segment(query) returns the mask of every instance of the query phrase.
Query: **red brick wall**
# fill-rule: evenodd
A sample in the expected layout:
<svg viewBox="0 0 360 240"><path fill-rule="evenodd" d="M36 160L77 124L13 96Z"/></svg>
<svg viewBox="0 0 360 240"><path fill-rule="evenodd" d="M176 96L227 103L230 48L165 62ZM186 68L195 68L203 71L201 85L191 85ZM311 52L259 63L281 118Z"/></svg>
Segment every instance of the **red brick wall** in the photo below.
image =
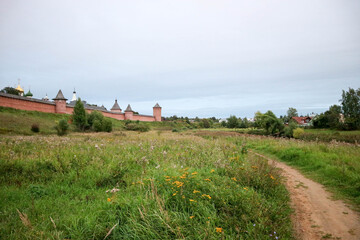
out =
<svg viewBox="0 0 360 240"><path fill-rule="evenodd" d="M46 112L51 113L55 113L55 104L53 104L49 103L49 104L31 101L24 100L11 98L0 96L0 106L7 107L9 107L22 110L35 111Z"/></svg>
<svg viewBox="0 0 360 240"><path fill-rule="evenodd" d="M146 121L151 122L155 121L155 118L152 116L137 115L133 115L132 121L133 120Z"/></svg>

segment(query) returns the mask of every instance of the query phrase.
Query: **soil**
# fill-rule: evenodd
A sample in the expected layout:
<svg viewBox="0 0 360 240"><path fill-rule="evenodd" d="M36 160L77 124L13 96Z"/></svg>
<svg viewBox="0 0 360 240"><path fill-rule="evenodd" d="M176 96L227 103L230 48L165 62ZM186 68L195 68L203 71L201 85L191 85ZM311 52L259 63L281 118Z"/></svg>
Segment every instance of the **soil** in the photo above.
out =
<svg viewBox="0 0 360 240"><path fill-rule="evenodd" d="M360 240L360 214L357 212L351 209L342 200L334 200L331 194L325 190L324 186L305 177L293 168L281 162L278 162L268 158L260 154L252 152L254 154L266 159L276 167L282 169L282 174L286 180L285 185L290 193L291 203L294 212L292 216L292 220L295 232L295 238L303 240L324 239Z"/></svg>

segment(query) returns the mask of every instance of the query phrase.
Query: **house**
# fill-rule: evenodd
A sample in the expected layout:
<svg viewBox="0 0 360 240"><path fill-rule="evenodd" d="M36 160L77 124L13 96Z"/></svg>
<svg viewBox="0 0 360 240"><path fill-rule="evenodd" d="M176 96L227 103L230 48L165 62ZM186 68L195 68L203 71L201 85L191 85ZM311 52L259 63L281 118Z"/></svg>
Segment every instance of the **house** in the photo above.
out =
<svg viewBox="0 0 360 240"><path fill-rule="evenodd" d="M310 126L312 118L312 117L307 116L305 117L292 117L292 118L298 125L303 126Z"/></svg>

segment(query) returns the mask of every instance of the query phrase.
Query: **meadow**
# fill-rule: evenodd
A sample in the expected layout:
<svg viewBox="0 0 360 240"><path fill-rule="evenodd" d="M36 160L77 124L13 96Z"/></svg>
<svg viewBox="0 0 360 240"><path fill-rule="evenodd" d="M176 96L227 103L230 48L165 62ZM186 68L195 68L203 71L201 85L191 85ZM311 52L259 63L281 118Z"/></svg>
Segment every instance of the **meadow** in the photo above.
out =
<svg viewBox="0 0 360 240"><path fill-rule="evenodd" d="M62 137L52 135L16 136L2 135L0 142L0 239L185 239L292 239L292 230L290 216L289 197L277 169L268 165L265 160L248 153L246 147L224 138L214 139L205 139L191 134L175 133L168 131L153 131L145 133L116 131L112 133L75 133Z"/></svg>
<svg viewBox="0 0 360 240"><path fill-rule="evenodd" d="M238 145L242 145L256 152L264 154L276 160L284 162L298 169L306 176L324 185L327 189L333 193L335 198L346 200L356 209L360 210L360 146L355 144L343 143L334 141L330 142L312 141L307 141L294 139L278 138L240 134L235 132L211 131L200 130L193 133L207 139L211 139L224 138L233 143Z"/></svg>

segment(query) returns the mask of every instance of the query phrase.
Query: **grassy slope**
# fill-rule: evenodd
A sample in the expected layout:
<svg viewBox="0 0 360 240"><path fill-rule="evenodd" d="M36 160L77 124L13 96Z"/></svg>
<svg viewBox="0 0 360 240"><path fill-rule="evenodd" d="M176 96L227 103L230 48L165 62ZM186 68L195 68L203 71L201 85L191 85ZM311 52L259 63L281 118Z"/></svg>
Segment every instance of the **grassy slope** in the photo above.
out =
<svg viewBox="0 0 360 240"><path fill-rule="evenodd" d="M360 209L360 147L355 145L348 144L334 143L308 142L298 140L278 139L270 137L243 135L236 136L238 137L227 136L228 140L239 145L245 144L250 148L262 153L267 154L297 168L302 172L311 178L324 185L331 191L335 193L337 197L350 200L354 204L355 208ZM212 138L216 137L213 132L208 134ZM220 131L217 136L223 135ZM204 131L200 133L204 136Z"/></svg>
<svg viewBox="0 0 360 240"><path fill-rule="evenodd" d="M12 108L0 107L0 134L11 134L32 135L36 134L31 131L31 127L33 123L39 124L40 130L39 135L56 134L54 127L59 120L64 119L70 119L71 115L65 114L60 114L46 113L34 111L28 111L13 109ZM142 124L148 125L150 129L157 130L170 130L174 128L181 128L187 125L185 123L167 122L142 122ZM124 121L114 120L116 119L108 118L113 122L113 131L120 131L124 129ZM69 130L70 132L74 131L73 126Z"/></svg>
<svg viewBox="0 0 360 240"><path fill-rule="evenodd" d="M279 184L281 179L277 170L267 165L265 161L251 155L241 154L242 148L225 140L209 140L177 133L155 131L147 133L126 132L122 134L114 133L71 134L65 137L51 136L3 136L0 141L0 238L13 239L103 239L112 227L118 224L111 233L110 239L239 239L274 239L274 230L281 239L291 239L291 224L289 218L288 194L283 185ZM113 193L105 191L115 187L119 190ZM16 209L24 214L23 223Z"/></svg>

